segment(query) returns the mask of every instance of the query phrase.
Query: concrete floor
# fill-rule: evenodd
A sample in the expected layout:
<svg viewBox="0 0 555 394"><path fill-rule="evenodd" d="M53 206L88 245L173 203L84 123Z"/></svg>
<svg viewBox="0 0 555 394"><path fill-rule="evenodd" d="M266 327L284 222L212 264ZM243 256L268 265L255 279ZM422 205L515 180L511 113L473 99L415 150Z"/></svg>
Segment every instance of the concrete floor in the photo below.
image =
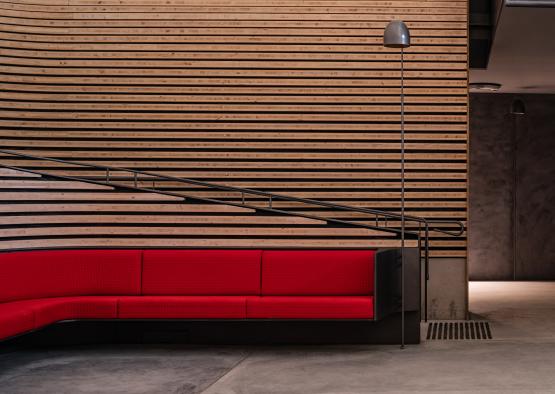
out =
<svg viewBox="0 0 555 394"><path fill-rule="evenodd" d="M0 355L0 394L89 393L131 394L138 393L269 394L340 394L384 392L397 393L555 393L555 283L521 282L513 283L483 282L471 284L471 309L475 317L491 320L494 341L446 341L426 342L401 350L396 346L343 346L269 347L123 346L84 347L10 353Z"/></svg>

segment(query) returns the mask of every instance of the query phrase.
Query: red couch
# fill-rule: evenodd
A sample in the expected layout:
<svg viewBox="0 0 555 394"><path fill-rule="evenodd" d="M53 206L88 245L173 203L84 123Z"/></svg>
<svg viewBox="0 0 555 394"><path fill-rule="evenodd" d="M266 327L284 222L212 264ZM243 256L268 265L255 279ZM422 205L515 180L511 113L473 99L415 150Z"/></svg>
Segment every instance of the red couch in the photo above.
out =
<svg viewBox="0 0 555 394"><path fill-rule="evenodd" d="M37 329L59 321L82 319L358 319L375 320L389 310L392 300L384 300L390 292L383 288L382 307L376 306L376 252L371 250L106 250L52 250L46 251L7 252L0 254L0 340Z"/></svg>

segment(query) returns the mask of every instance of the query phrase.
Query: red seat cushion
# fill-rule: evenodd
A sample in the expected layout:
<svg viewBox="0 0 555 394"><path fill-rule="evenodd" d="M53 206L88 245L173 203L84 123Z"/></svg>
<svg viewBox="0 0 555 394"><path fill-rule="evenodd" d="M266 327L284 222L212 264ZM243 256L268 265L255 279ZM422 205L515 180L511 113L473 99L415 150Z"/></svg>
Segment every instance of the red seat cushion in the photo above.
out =
<svg viewBox="0 0 555 394"><path fill-rule="evenodd" d="M265 296L261 297L247 297L247 318L264 318L315 319L371 319L374 317L373 296L342 296L338 297L320 296L299 296L295 297L287 296Z"/></svg>
<svg viewBox="0 0 555 394"><path fill-rule="evenodd" d="M55 250L47 251L12 252L0 254L0 302L29 299L70 296L91 295L127 295L140 294L141 256L141 251L135 250Z"/></svg>
<svg viewBox="0 0 555 394"><path fill-rule="evenodd" d="M120 297L119 300L118 314L119 318L142 318L146 319L159 318L177 319L182 318L246 318L246 298L238 296L142 296L140 297Z"/></svg>
<svg viewBox="0 0 555 394"><path fill-rule="evenodd" d="M117 318L117 303L118 297L102 296L85 296L83 297L69 297L51 298L28 301L30 304L35 316L35 328L37 328L63 320L84 319L104 319Z"/></svg>
<svg viewBox="0 0 555 394"><path fill-rule="evenodd" d="M146 295L260 295L260 272L261 250L145 250L143 258L143 280L142 293Z"/></svg>
<svg viewBox="0 0 555 394"><path fill-rule="evenodd" d="M326 250L291 250L287 251L264 251L262 262L262 295L372 295L374 285L374 251Z"/></svg>
<svg viewBox="0 0 555 394"><path fill-rule="evenodd" d="M11 303L0 304L0 340L34 329L34 319L32 310L30 308L26 308L21 302L9 302Z"/></svg>

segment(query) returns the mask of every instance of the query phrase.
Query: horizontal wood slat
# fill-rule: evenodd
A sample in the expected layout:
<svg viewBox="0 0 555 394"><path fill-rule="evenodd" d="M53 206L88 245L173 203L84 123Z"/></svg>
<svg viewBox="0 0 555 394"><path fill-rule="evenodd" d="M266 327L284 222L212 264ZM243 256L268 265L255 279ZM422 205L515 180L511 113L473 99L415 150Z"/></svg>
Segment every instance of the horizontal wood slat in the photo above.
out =
<svg viewBox="0 0 555 394"><path fill-rule="evenodd" d="M5 189L74 189L97 190L113 190L113 187L100 185L69 181L56 182L52 182L41 180L34 181L24 180L3 180L0 183L0 190Z"/></svg>
<svg viewBox="0 0 555 394"><path fill-rule="evenodd" d="M264 181L271 182L274 178L307 179L314 179L314 182L320 183L321 174L316 174L312 172L268 171L233 171L227 170L225 175L229 182L234 182L236 178L246 179L253 178L256 182L261 182L260 178L265 178ZM342 172L338 171L335 171L326 173L327 176L332 177L341 182L346 182L352 179L371 179L375 180L392 179L397 182L396 175L394 172L371 172L367 171L361 172L346 171ZM406 179L411 180L444 180L446 179L465 180L465 173L437 172L410 172L406 174ZM196 178L206 180L211 180L218 177L223 169L217 169L213 172L203 171L205 172L191 170L190 172L182 171L170 173L168 175L187 178ZM82 171L60 170L50 169L48 174L55 174L69 176L73 175L98 180L102 180L106 177L99 176L98 172L83 170ZM131 181L128 176L124 179L120 179L116 176L117 172L113 171L110 178L115 181L127 182ZM283 185L281 181L277 186ZM157 186L161 185L158 181ZM329 183L330 186L335 183Z"/></svg>
<svg viewBox="0 0 555 394"><path fill-rule="evenodd" d="M4 168L0 167L0 178L14 177L23 178L40 178L41 176L42 175L30 173L13 170L8 168ZM2 179L2 184L1 182L0 186L3 186L5 181L6 180Z"/></svg>
<svg viewBox="0 0 555 394"><path fill-rule="evenodd" d="M66 248L85 248L119 247L128 248L132 247L153 248L289 248L308 248L335 249L339 247L344 248L382 248L399 247L399 242L394 240L376 239L354 240L341 240L340 246L331 244L329 240L315 239L303 239L301 244L288 239L256 238L257 239L241 238L237 239L231 238L222 238L218 239L208 238L203 239L193 238L183 238L179 239L167 238L117 238L113 237L93 238L86 239L80 238L74 239L70 238L32 239L0 242L0 250L39 249ZM416 241L410 241L406 243L406 247L416 247ZM441 257L442 253L437 251L436 255Z"/></svg>
<svg viewBox="0 0 555 394"><path fill-rule="evenodd" d="M11 201L0 202L0 212L14 214L53 212L57 213L80 212L90 213L107 212L118 213L122 212L139 213L156 213L179 214L205 213L210 214L230 213L234 214L243 213L249 213L253 210L244 208L227 205L215 204L189 204L175 203L161 202L154 204L151 202L147 204L142 202L132 203L127 199L120 199L127 202L103 202L99 204L88 200L84 200L70 203L66 202L52 201L46 201L43 203L36 203L32 204L26 203L10 204Z"/></svg>
<svg viewBox="0 0 555 394"><path fill-rule="evenodd" d="M303 96L285 95L264 95L262 91L258 96L254 93L250 95L243 94L229 95L208 95L204 94L190 95L181 94L165 95L146 95L108 94L42 93L35 93L7 91L0 93L0 99L7 100L15 100L11 102L5 102L1 104L13 106L25 105L29 102L36 104L45 102L54 103L69 102L79 106L83 103L102 103L107 102L115 106L122 102L128 105L136 103L141 104L166 105L170 103L176 104L195 103L232 103L239 104L262 103L266 104L271 103L275 105L296 102L305 104L307 99ZM374 105L393 104L398 104L398 99L394 96L373 96L347 95L332 97L312 95L310 99L311 105L320 104L331 104L335 105L346 104L370 104ZM466 104L465 97L451 96L441 97L429 95L425 96L410 96L405 99L406 109L415 108L421 108L428 111L428 106L423 104L432 104L438 100L445 105L461 106Z"/></svg>
<svg viewBox="0 0 555 394"><path fill-rule="evenodd" d="M125 200L128 201L155 201L178 200L184 200L183 198L175 197L153 193L103 193L72 191L67 192L49 191L42 191L34 193L26 192L2 191L0 194L0 201L16 201L20 202L25 201L60 201L64 200L77 201L81 200L90 201L96 200L113 201Z"/></svg>
<svg viewBox="0 0 555 394"><path fill-rule="evenodd" d="M169 225L182 224L216 224L220 225L231 224L266 225L274 224L283 226L305 224L323 224L323 222L315 220L298 217L251 216L247 217L237 216L221 216L215 215L189 216L185 215L181 216L141 215L131 215L111 214L109 215L38 215L30 218L28 215L16 216L8 216L3 219L3 224L8 225L41 224L96 224L100 223L104 224L119 223L142 224L146 223L155 224L165 224Z"/></svg>
<svg viewBox="0 0 555 394"><path fill-rule="evenodd" d="M231 160L241 159L246 160L281 160L285 159L302 160L334 160L357 161L371 160L400 161L400 153L375 153L369 156L367 152L313 152L299 151L285 152L272 150L270 156L268 152L258 151L217 151L209 152L199 151L195 152L183 151L158 151L122 150L75 150L77 149L67 150L56 150L43 150L29 149L27 153L42 156L48 156L60 158L66 158L79 155L79 157L87 160L91 158L102 158L110 160L135 159L153 160L178 159L187 160L210 159L214 160L218 159ZM446 161L451 162L455 161L464 162L467 157L466 152L460 153L444 153L440 152L414 153L410 152L405 155L406 160L423 161Z"/></svg>
<svg viewBox="0 0 555 394"><path fill-rule="evenodd" d="M309 171L316 169L325 172L341 171L351 174L356 177L376 171L387 172L398 174L400 167L399 162L336 162L314 161L305 162L287 161L282 161L278 164L270 161L218 161L194 160L189 162L165 160L161 161L152 160L146 161L134 161L127 159L111 159L111 163L118 167L134 167L154 171L162 172L167 175L185 176L184 171L193 171L203 177L202 171L230 171L231 169L248 171L257 170L266 172L283 171L293 176L299 171L305 170ZM407 175L418 172L423 177L433 177L438 171L444 171L457 177L465 171L465 164L454 162L414 162L406 165ZM68 175L72 174L90 176L98 175L98 171L84 170L80 167L70 166L60 163L51 162L48 166L50 173L61 175ZM13 166L24 164L31 167L39 168L44 165L44 161L36 160L16 160L0 155L1 162ZM103 161L86 159L86 163L102 165ZM200 167L201 171L194 171ZM314 176L320 176L317 172Z"/></svg>
<svg viewBox="0 0 555 394"><path fill-rule="evenodd" d="M400 51L382 46L383 29L391 19L403 19L411 30L412 46L405 51L407 214L434 219L466 220L468 0L441 1L381 0L166 0L0 0L0 147L42 156L132 168L356 206L399 212L400 172L399 131ZM227 205L202 204L193 199L38 177L26 172L0 169L0 250L35 248L89 247L344 247L399 246L399 241L387 233L359 228L339 228L306 218L260 215L249 209ZM103 171L0 154L0 164L19 166L60 175L105 180ZM354 212L336 212L292 202L274 201L274 208L372 224L374 219ZM168 181L154 183L155 187L189 196L217 198L240 203L239 193L217 192ZM465 257L466 239L433 234L431 256ZM112 172L112 180L131 186L130 174ZM247 203L267 207L266 199L248 196ZM139 176L139 186L152 187L152 179Z"/></svg>

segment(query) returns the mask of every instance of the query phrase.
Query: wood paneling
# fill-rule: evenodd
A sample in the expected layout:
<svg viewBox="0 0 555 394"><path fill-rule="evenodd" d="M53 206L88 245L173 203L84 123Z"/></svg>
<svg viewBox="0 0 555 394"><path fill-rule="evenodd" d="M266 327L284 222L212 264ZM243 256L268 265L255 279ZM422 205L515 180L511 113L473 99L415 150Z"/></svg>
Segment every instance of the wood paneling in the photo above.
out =
<svg viewBox="0 0 555 394"><path fill-rule="evenodd" d="M399 96L400 90L399 51L382 47L382 32L389 19L403 19L411 29L413 45L405 52L407 165L407 213L415 216L466 221L467 163L467 1L343 0L192 0L187 2L150 0L0 0L0 147L38 155L139 169L356 206L399 212ZM28 173L1 170L0 175L0 249L97 246L313 247L363 247L371 244L396 245L388 234L359 229L339 229L297 218L257 216L241 208L196 203L170 196L117 190L81 183L29 177ZM100 179L104 174L78 167L0 156L1 163L66 175ZM466 256L466 239L434 236L432 254L438 256ZM170 182L157 182L156 187L194 195L238 201L235 193L220 193ZM357 214L308 209L298 204L277 202L275 207L365 222L369 219ZM139 184L151 185L145 178Z"/></svg>

